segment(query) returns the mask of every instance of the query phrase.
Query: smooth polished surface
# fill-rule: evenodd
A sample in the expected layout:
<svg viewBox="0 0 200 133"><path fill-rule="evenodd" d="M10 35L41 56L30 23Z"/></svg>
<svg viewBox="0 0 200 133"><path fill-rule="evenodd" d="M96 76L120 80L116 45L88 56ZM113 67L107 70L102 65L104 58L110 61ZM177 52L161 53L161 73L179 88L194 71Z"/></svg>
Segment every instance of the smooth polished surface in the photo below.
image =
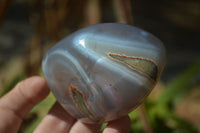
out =
<svg viewBox="0 0 200 133"><path fill-rule="evenodd" d="M87 123L110 121L125 115L138 106L148 95L154 87L160 76L165 64L165 50L162 42L151 34L145 31L135 27L123 24L115 23L106 23L102 24L97 24L82 29L65 38L52 47L47 53L43 60L42 68L49 87L61 105L73 116Z"/></svg>

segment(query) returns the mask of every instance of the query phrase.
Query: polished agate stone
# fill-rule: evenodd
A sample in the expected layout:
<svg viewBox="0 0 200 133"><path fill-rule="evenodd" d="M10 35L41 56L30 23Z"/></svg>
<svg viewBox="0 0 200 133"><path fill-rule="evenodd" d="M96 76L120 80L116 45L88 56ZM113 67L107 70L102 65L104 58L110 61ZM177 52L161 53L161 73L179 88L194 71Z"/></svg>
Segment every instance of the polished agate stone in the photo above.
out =
<svg viewBox="0 0 200 133"><path fill-rule="evenodd" d="M128 25L116 23L105 23L94 25L81 29L65 38L56 44L48 51L43 59L42 68L49 87L58 101L69 114L82 121L88 123L98 123L110 121L126 115L138 106L148 95L154 87L160 76L165 64L165 49L161 41L151 34L138 28Z"/></svg>

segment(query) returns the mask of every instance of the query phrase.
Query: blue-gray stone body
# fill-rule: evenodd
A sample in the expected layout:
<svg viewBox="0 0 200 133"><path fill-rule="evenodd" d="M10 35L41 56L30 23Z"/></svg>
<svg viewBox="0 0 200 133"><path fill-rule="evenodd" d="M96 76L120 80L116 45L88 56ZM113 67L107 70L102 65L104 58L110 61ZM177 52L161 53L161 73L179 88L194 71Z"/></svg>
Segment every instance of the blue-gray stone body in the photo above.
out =
<svg viewBox="0 0 200 133"><path fill-rule="evenodd" d="M138 106L152 90L160 76L165 64L165 49L161 41L151 34L145 31L135 27L123 24L115 23L105 23L103 24L97 24L82 29L70 35L59 42L48 51L45 56L42 63L42 68L49 87L62 106L73 116L85 122L91 123L92 122L98 122L114 120L128 113Z"/></svg>

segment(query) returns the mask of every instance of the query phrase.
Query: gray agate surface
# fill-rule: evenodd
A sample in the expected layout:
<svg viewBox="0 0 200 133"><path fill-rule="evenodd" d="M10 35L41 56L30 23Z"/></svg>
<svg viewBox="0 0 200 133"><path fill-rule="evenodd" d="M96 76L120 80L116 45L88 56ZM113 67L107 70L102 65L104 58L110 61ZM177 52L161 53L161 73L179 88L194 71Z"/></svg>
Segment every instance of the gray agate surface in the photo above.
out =
<svg viewBox="0 0 200 133"><path fill-rule="evenodd" d="M81 29L65 38L52 47L46 54L42 63L42 68L49 87L58 101L69 114L82 121L88 123L98 123L110 121L126 115L139 105L147 97L158 81L165 64L165 49L161 41L151 34L138 28L128 25L116 23L104 23L94 25Z"/></svg>

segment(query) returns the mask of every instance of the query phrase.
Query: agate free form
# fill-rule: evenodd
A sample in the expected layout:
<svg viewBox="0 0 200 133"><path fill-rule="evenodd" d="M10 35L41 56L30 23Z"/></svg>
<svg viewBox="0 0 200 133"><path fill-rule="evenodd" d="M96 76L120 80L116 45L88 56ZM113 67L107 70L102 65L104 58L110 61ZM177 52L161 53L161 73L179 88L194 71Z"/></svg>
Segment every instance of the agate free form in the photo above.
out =
<svg viewBox="0 0 200 133"><path fill-rule="evenodd" d="M68 113L86 123L105 122L113 120L123 116L127 114L139 105L148 95L154 87L160 76L165 64L165 49L161 41L151 34L138 28L128 25L116 23L105 23L94 25L81 29L65 38L52 47L46 54L42 63L42 68L49 87L58 101Z"/></svg>

